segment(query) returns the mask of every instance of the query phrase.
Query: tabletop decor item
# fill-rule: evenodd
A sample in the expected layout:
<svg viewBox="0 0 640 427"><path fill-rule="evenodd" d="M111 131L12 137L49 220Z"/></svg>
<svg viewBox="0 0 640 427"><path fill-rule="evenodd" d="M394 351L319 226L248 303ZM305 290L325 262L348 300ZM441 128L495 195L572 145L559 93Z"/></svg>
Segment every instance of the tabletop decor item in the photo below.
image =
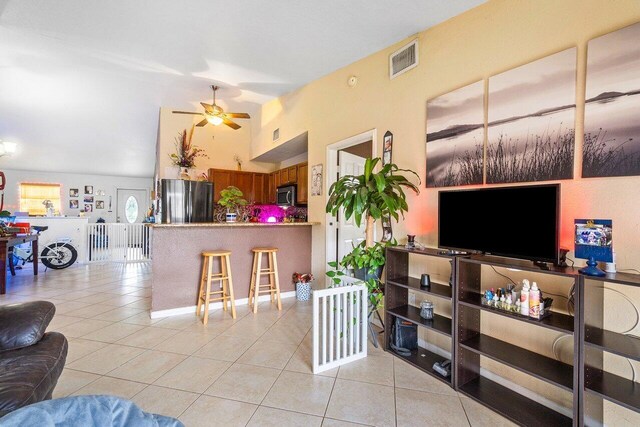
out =
<svg viewBox="0 0 640 427"><path fill-rule="evenodd" d="M186 128L176 139L176 152L171 154L170 157L173 164L182 168L193 168L195 165L195 161L197 157L209 158L204 150L192 144L192 139L195 125L193 126L188 134Z"/></svg>
<svg viewBox="0 0 640 427"><path fill-rule="evenodd" d="M612 231L612 220L596 219L575 219L575 254L576 258L588 259L587 266L579 270L580 273L591 276L605 276L605 272L597 267L597 261L613 263Z"/></svg>
<svg viewBox="0 0 640 427"><path fill-rule="evenodd" d="M420 310L420 315L423 319L428 320L432 320L433 318L434 305L431 301L425 300L421 302L420 306L421 312Z"/></svg>
<svg viewBox="0 0 640 427"><path fill-rule="evenodd" d="M220 192L221 197L217 204L227 208L226 222L235 222L238 214L238 207L247 205L248 202L243 198L243 194L241 190L234 186L230 186Z"/></svg>
<svg viewBox="0 0 640 427"><path fill-rule="evenodd" d="M292 276L292 281L295 285L296 291L296 299L299 301L309 301L312 292L311 283L314 279L313 275L310 273L301 274L296 272Z"/></svg>

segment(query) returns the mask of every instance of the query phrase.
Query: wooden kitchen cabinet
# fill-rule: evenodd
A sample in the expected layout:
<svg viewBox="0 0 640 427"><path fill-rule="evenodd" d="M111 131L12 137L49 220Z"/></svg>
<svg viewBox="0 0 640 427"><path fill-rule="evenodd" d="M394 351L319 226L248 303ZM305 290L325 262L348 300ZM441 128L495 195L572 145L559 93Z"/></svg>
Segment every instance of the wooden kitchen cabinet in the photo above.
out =
<svg viewBox="0 0 640 427"><path fill-rule="evenodd" d="M232 175L231 185L236 187L244 194L244 199L250 202L254 202L254 197L255 191L253 181L253 173L249 172L243 172L239 171Z"/></svg>
<svg viewBox="0 0 640 427"><path fill-rule="evenodd" d="M268 185L268 174L243 171L226 170L218 169L209 169L209 181L214 184L214 202L218 202L220 198L220 192L229 186L234 186L243 192L243 196L249 203L265 203L269 202L267 194L269 190Z"/></svg>
<svg viewBox="0 0 640 427"><path fill-rule="evenodd" d="M231 185L231 176L234 171L213 169L209 169L209 181L214 184L214 202L217 203L220 198L220 191L226 188Z"/></svg>
<svg viewBox="0 0 640 427"><path fill-rule="evenodd" d="M308 163L303 163L298 165L297 166L297 202L301 204L308 204Z"/></svg>
<svg viewBox="0 0 640 427"><path fill-rule="evenodd" d="M288 182L292 184L297 184L298 177L298 165L295 165L288 168L288 177L289 181Z"/></svg>
<svg viewBox="0 0 640 427"><path fill-rule="evenodd" d="M287 168L280 170L280 181L279 185L285 185L289 183L289 169Z"/></svg>

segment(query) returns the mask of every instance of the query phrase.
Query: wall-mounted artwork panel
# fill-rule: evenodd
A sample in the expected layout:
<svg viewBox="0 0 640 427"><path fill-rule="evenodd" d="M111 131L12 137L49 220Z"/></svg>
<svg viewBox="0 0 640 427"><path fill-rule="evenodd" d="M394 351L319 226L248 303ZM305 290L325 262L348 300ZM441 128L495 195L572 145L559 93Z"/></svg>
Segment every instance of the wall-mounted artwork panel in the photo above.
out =
<svg viewBox="0 0 640 427"><path fill-rule="evenodd" d="M507 71L489 78L488 93L488 136L486 162L486 183L510 183L570 179L573 177L573 168L575 133L576 48L571 48Z"/></svg>
<svg viewBox="0 0 640 427"><path fill-rule="evenodd" d="M640 23L638 23L591 40L588 45L584 138L582 176L589 177L622 176L640 175Z"/></svg>

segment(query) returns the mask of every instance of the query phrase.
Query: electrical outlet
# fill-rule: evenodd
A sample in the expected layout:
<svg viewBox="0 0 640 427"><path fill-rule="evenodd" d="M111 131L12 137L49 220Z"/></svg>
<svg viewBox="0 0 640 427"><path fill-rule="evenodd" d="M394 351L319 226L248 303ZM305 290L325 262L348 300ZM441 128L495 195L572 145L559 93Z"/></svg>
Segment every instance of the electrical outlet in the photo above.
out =
<svg viewBox="0 0 640 427"><path fill-rule="evenodd" d="M415 294L413 293L409 293L408 296L408 301L409 305L411 305L415 306L416 305Z"/></svg>

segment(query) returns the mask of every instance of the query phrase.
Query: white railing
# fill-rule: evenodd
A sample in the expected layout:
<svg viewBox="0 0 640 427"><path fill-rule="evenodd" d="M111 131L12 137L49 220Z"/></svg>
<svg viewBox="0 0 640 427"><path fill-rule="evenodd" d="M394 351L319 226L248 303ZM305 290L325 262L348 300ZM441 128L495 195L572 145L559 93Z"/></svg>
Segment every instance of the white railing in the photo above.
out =
<svg viewBox="0 0 640 427"><path fill-rule="evenodd" d="M144 262L151 260L151 228L141 223L130 224L114 223L93 223L87 225L87 262L91 263L104 262Z"/></svg>
<svg viewBox="0 0 640 427"><path fill-rule="evenodd" d="M367 318L368 294L366 286L358 284L313 291L313 373L319 373L362 358L367 357Z"/></svg>

